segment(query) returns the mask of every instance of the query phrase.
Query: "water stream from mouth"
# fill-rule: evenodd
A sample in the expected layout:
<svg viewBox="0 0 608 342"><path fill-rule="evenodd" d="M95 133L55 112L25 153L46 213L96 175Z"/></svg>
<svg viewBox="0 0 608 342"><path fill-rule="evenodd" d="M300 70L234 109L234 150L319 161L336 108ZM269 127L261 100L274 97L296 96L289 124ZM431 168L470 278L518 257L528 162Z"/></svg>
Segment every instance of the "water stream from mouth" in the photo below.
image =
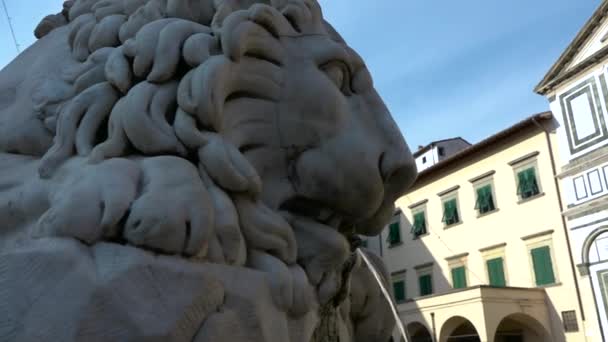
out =
<svg viewBox="0 0 608 342"><path fill-rule="evenodd" d="M398 313L395 303L393 302L390 294L384 285L379 274L374 266L370 261L362 250L358 247L357 251L367 265L374 276L392 311L396 321L397 325L402 336L405 342L409 342L408 338L406 334L405 329L401 320Z"/></svg>

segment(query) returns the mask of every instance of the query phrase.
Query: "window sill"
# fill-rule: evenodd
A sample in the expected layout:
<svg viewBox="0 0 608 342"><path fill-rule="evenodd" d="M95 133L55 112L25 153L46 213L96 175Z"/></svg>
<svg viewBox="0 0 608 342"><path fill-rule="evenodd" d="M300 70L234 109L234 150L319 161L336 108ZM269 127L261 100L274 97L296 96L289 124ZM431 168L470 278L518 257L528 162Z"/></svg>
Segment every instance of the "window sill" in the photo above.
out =
<svg viewBox="0 0 608 342"><path fill-rule="evenodd" d="M556 282L556 283L544 285L537 285L536 288L540 288L545 289L550 288L563 286L561 282Z"/></svg>
<svg viewBox="0 0 608 342"><path fill-rule="evenodd" d="M493 210L485 213L481 214L478 213L477 218L480 218L488 216L497 212L499 212L499 208L497 208Z"/></svg>
<svg viewBox="0 0 608 342"><path fill-rule="evenodd" d="M416 236L413 237L413 240L419 240L424 237L429 235L431 234L427 232L427 233Z"/></svg>
<svg viewBox="0 0 608 342"><path fill-rule="evenodd" d="M401 240L401 242L390 244L389 244L388 248L390 249L398 247L404 244L403 243Z"/></svg>
<svg viewBox="0 0 608 342"><path fill-rule="evenodd" d="M463 221L459 221L459 222L449 225L444 225L444 230L446 230L454 228L463 224Z"/></svg>
<svg viewBox="0 0 608 342"><path fill-rule="evenodd" d="M545 193L543 192L540 193L525 199L521 199L521 197L517 203L518 204L523 204L531 201L538 198L545 196Z"/></svg>

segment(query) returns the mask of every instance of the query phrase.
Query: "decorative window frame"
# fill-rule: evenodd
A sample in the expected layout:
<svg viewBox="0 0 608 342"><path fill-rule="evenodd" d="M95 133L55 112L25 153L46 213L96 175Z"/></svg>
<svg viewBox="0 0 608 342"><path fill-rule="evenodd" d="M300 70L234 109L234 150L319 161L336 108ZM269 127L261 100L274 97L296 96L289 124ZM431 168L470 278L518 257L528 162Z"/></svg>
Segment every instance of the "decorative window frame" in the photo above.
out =
<svg viewBox="0 0 608 342"><path fill-rule="evenodd" d="M477 212L477 218L484 217L490 215L499 211L498 200L496 194L496 188L494 180L495 171L491 171L482 175L469 180L473 187L473 197L477 202L477 190L482 187L489 185L491 185L492 194L494 203L494 210L484 213L479 213L481 212L477 209L474 210Z"/></svg>
<svg viewBox="0 0 608 342"><path fill-rule="evenodd" d="M397 247L403 244L404 242L404 237L403 233L401 216L401 212L396 212L393 217L387 225L386 227L388 227L387 232L386 240L387 246L389 249ZM399 233L400 241L395 243L391 243L390 238L390 226L395 223L397 223L399 227Z"/></svg>
<svg viewBox="0 0 608 342"><path fill-rule="evenodd" d="M445 202L456 199L456 206L459 220L453 224L447 225L442 218L443 229L449 229L459 225L463 223L463 218L460 204L459 195L458 189L459 191L460 186L455 186L437 194L440 199L441 207L441 214L443 218L445 208L444 206Z"/></svg>
<svg viewBox="0 0 608 342"><path fill-rule="evenodd" d="M567 137L570 154L573 156L577 155L587 150L595 145L601 145L608 137L608 128L606 125L604 117L605 115L604 108L606 105L608 93L606 83L605 75L603 73L599 76L599 86L597 77L593 75L572 87L567 91L559 96L559 101ZM579 137L576 132L576 126L573 114L571 108L571 100L586 95L590 102L590 106L596 131L592 134L585 137ZM599 88L600 85L602 90L600 94Z"/></svg>
<svg viewBox="0 0 608 342"><path fill-rule="evenodd" d="M430 234L430 226L428 214L427 207L428 200L424 200L413 205L409 206L411 218L410 219L410 232L413 227L414 221L414 215L415 215L423 211L425 219L425 225L426 233L416 236L410 233L412 240L418 240Z"/></svg>
<svg viewBox="0 0 608 342"><path fill-rule="evenodd" d="M515 183L516 195L518 199L518 204L525 203L540 197L544 196L543 188L538 160L539 152L534 152L509 163L513 170L513 175ZM518 194L517 195L517 190L519 186L519 182L518 173L530 168L534 168L539 192L538 194L524 199Z"/></svg>
<svg viewBox="0 0 608 342"><path fill-rule="evenodd" d="M448 264L449 273L450 277L449 281L452 288L454 288L453 278L452 275L452 270L456 268L463 267L465 268L465 280L467 287L471 287L470 281L468 263L468 257L469 253L464 253L446 258L445 259Z"/></svg>
<svg viewBox="0 0 608 342"><path fill-rule="evenodd" d="M503 262L503 269L505 281L505 286L508 287L510 283L509 278L509 274L507 265L506 250L506 243L502 243L500 244L494 245L480 249L480 252L483 260L486 280L486 284L490 284L489 270L487 265L487 261L498 258L502 258Z"/></svg>
<svg viewBox="0 0 608 342"><path fill-rule="evenodd" d="M431 283L432 293L428 295L424 295L424 297L432 295L436 293L435 282L435 278L433 270L434 269L434 265L433 261L428 263L422 264L414 267L416 274L416 283L418 291L418 295L422 297L421 292L423 291L420 287L420 277L428 275L432 276L431 277Z"/></svg>
<svg viewBox="0 0 608 342"><path fill-rule="evenodd" d="M404 284L405 298L403 301L399 301L395 300L399 304L406 302L410 297L408 296L407 275L407 271L404 269L391 273L391 286L397 282L402 281Z"/></svg>
<svg viewBox="0 0 608 342"><path fill-rule="evenodd" d="M551 287L561 285L559 272L557 266L555 255L555 251L553 243L553 236L554 230L548 230L542 232L522 237L522 241L526 244L526 252L528 257L529 270L531 282L531 286L541 288ZM532 256L532 250L538 248L548 246L549 247L552 266L553 267L554 283L543 285L536 285L536 276Z"/></svg>

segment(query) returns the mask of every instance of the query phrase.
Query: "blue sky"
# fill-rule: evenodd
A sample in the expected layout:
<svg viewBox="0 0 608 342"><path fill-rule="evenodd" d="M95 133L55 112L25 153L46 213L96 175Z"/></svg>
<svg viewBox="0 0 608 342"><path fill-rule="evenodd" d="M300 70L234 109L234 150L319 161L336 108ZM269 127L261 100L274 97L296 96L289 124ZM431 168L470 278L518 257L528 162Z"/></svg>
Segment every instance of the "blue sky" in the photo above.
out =
<svg viewBox="0 0 608 342"><path fill-rule="evenodd" d="M436 140L460 135L471 142L476 142L534 113L549 109L545 98L533 93L533 88L601 2L601 0L468 0L460 1L438 0L319 0L324 9L325 16L354 48L364 57L373 75L377 88L390 109L412 148ZM14 24L18 41L23 49L34 42L33 31L39 20L47 14L59 12L63 1L49 0L5 0ZM16 53L4 13L0 6L0 69L14 58Z"/></svg>

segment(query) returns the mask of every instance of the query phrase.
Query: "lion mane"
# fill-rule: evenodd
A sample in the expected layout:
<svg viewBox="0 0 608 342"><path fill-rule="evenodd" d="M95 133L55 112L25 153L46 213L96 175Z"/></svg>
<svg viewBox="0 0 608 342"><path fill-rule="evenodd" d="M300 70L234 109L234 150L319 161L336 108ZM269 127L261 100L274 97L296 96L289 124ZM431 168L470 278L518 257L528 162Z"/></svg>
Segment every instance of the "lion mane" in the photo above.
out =
<svg viewBox="0 0 608 342"><path fill-rule="evenodd" d="M64 78L72 87L63 96L53 101L43 95L38 106L48 127L55 132L54 144L44 157L40 171L41 177L49 177L58 166L75 152L82 156L88 156L93 163L109 158L123 156L135 151L145 155L175 155L186 157L196 150L201 161L219 162L223 158L206 147L226 146L218 134L222 129L222 110L227 98L246 96L276 101L281 93L283 49L277 39L281 36L295 36L305 34L326 34L327 30L316 1L300 0L247 1L113 0L81 0L66 3L62 16L72 24L69 41L73 57L82 63L65 71ZM230 179L214 174L214 166L205 170L225 188L234 191L259 192L259 180ZM63 22L51 16L44 19L36 32L50 33L50 26ZM246 171L248 178L256 178L251 172Z"/></svg>
<svg viewBox="0 0 608 342"><path fill-rule="evenodd" d="M62 13L44 18L36 30L36 35L41 37L70 22L68 40L72 55L79 63L61 72L66 85L60 97L53 92L36 96L37 108L47 127L55 133L54 143L43 157L39 169L41 178L51 178L58 167L75 154L86 157L92 165L111 158L134 155L155 156L177 156L197 164L207 187L221 193L223 199L234 202L239 216L259 221L266 209L250 202L261 190L261 182L256 172L239 150L248 146L236 146L220 134L225 123L222 116L223 106L228 100L243 97L262 99L270 105L279 101L284 74L281 67L286 57L278 39L284 36L315 35L330 35L340 42L338 35L323 20L317 1L303 0L244 1L156 0L80 0L66 2ZM272 227L266 232L241 227L249 247L271 251L286 263L294 263L296 256L294 232L279 232L275 224L266 222L258 226ZM271 115L272 108L267 108L251 115ZM243 107L243 115L247 116L248 109ZM280 240L270 235L281 235Z"/></svg>
<svg viewBox="0 0 608 342"><path fill-rule="evenodd" d="M261 99L270 106L279 101L284 75L282 68L286 56L279 40L282 36L329 35L335 40L341 42L340 36L323 20L318 2L310 0L225 0L221 1L179 0L80 0L66 2L62 13L44 18L36 31L40 37L65 23L71 22L68 40L72 55L80 63L65 70L62 75L66 83L62 96L37 96L38 108L47 127L55 133L54 143L43 157L39 169L41 178L49 178L61 164L76 153L94 164L107 159L137 154L146 156L175 155L198 164L203 180L208 180L207 187L213 187L213 183L227 193L236 204L240 215L261 216L254 205L239 205L239 194L258 195L261 190L261 182L256 172L238 149L247 149L246 141L237 147L220 134L225 123L222 113L226 101L241 97ZM296 249L293 234L282 234L282 242L273 244L276 239L266 238L264 232L256 231L244 235L249 245L264 245L265 250L283 250L283 261L294 262ZM243 107L243 116L272 115L273 108L253 111ZM289 248L277 246L287 240Z"/></svg>

